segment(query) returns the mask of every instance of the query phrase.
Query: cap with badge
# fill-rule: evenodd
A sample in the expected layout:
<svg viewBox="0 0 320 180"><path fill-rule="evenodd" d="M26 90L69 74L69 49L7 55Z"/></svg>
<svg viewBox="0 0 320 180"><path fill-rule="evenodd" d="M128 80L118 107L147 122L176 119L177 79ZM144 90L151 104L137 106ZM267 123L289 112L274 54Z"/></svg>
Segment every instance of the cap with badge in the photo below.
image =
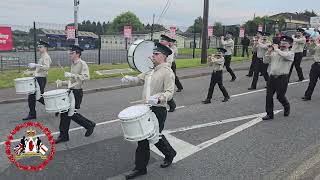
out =
<svg viewBox="0 0 320 180"><path fill-rule="evenodd" d="M217 48L217 51L222 53L224 54L228 51L226 49L222 48Z"/></svg>
<svg viewBox="0 0 320 180"><path fill-rule="evenodd" d="M84 50L82 48L76 45L71 45L69 50L72 51L79 53L80 53Z"/></svg>
<svg viewBox="0 0 320 180"><path fill-rule="evenodd" d="M171 55L172 54L172 50L168 47L164 45L163 45L160 43L156 42L155 44L155 48L153 49L153 53L155 53L159 52L167 56Z"/></svg>
<svg viewBox="0 0 320 180"><path fill-rule="evenodd" d="M230 31L226 31L226 34L232 35L233 37L233 33Z"/></svg>
<svg viewBox="0 0 320 180"><path fill-rule="evenodd" d="M41 40L36 44L39 46L50 47L50 45L46 42Z"/></svg>
<svg viewBox="0 0 320 180"><path fill-rule="evenodd" d="M267 32L262 32L262 36L270 36L271 34Z"/></svg>
<svg viewBox="0 0 320 180"><path fill-rule="evenodd" d="M167 36L162 34L161 36L161 40L164 40L170 42L176 42L176 40Z"/></svg>
<svg viewBox="0 0 320 180"><path fill-rule="evenodd" d="M262 35L264 33L261 31L257 31L257 35L258 34Z"/></svg>
<svg viewBox="0 0 320 180"><path fill-rule="evenodd" d="M282 36L280 39L280 41L284 41L289 43L290 45L293 41L293 38L288 36Z"/></svg>

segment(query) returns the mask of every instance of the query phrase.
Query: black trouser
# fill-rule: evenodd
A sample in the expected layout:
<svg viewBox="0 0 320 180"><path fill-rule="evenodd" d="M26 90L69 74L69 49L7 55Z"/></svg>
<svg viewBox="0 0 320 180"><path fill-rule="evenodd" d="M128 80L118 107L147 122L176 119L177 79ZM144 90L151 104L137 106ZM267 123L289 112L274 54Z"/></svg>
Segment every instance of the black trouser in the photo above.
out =
<svg viewBox="0 0 320 180"><path fill-rule="evenodd" d="M254 69L254 73L252 82L251 87L252 88L256 89L257 82L259 77L259 73L262 73L266 82L268 81L269 77L267 72L266 71L266 64L263 63L263 59L261 58L257 58Z"/></svg>
<svg viewBox="0 0 320 180"><path fill-rule="evenodd" d="M254 70L257 59L257 54L258 53L254 52L252 58L251 65L250 66L248 75L251 76L253 75Z"/></svg>
<svg viewBox="0 0 320 180"><path fill-rule="evenodd" d="M36 93L32 94L29 94L28 97L28 101L29 111L30 109L29 113L29 116L35 116L36 114L35 105L36 107ZM44 92L44 89L46 85L47 80L46 77L36 77L36 79L39 85L41 94L45 93ZM44 105L44 100L42 96L41 98L37 101Z"/></svg>
<svg viewBox="0 0 320 180"><path fill-rule="evenodd" d="M242 57L244 57L244 54L246 51L247 57L249 57L248 48L248 46L243 46L242 51Z"/></svg>
<svg viewBox="0 0 320 180"><path fill-rule="evenodd" d="M223 75L222 71L213 71L211 77L211 79L208 93L207 98L208 99L212 99L212 97L215 85L218 84L218 85L220 89L223 94L224 97L229 97L228 93L223 85Z"/></svg>
<svg viewBox="0 0 320 180"><path fill-rule="evenodd" d="M277 94L277 98L281 104L282 104L285 109L290 108L290 105L286 97L285 96L287 90L288 84L288 75L282 75L278 76L270 75L269 82L268 80L267 86L266 105L266 111L268 116L272 117L274 116L273 107L274 109L273 96L276 92Z"/></svg>
<svg viewBox="0 0 320 180"><path fill-rule="evenodd" d="M182 88L183 90L183 87L180 81L179 80L179 79L176 74L176 63L174 62L172 62L172 64L171 68L173 71L175 75L175 84L177 87L177 88L181 90Z"/></svg>
<svg viewBox="0 0 320 180"><path fill-rule="evenodd" d="M138 146L136 150L135 159L135 169L138 170L146 170L146 168L150 158L150 151L149 142L146 138L145 140L139 141L138 142ZM169 159L170 161L176 152L175 151L167 140L163 134L162 136L158 143L154 145L165 155L165 159ZM164 124L166 119L167 113L167 111L165 107L156 107L152 106L151 109L155 114L158 120L159 124L159 128L160 134L164 128Z"/></svg>
<svg viewBox="0 0 320 180"><path fill-rule="evenodd" d="M84 117L80 114L76 112L75 112L73 116L69 117L67 112L64 113L61 113L60 118L60 123L59 127L60 133L60 137L65 138L69 138L69 137L68 133L71 121L72 120L78 124L86 129L87 129L93 126L94 124L93 122ZM73 89L73 93L75 98L75 109L80 109L80 105L82 101L83 94L83 90L81 89Z"/></svg>
<svg viewBox="0 0 320 180"><path fill-rule="evenodd" d="M296 70L299 78L299 80L304 80L304 78L301 66L300 67L303 56L303 52L300 53L295 53L294 58L294 60L291 66L289 74L289 79L288 79L289 81L293 68L294 66Z"/></svg>
<svg viewBox="0 0 320 180"><path fill-rule="evenodd" d="M311 67L311 69L309 75L310 79L308 87L305 93L305 97L310 100L313 93L315 87L319 78L320 78L320 63L314 63Z"/></svg>
<svg viewBox="0 0 320 180"><path fill-rule="evenodd" d="M235 79L236 77L233 71L230 66L231 62L231 55L226 55L224 56L225 60L224 66L225 66L227 71L229 72L232 77L232 79Z"/></svg>

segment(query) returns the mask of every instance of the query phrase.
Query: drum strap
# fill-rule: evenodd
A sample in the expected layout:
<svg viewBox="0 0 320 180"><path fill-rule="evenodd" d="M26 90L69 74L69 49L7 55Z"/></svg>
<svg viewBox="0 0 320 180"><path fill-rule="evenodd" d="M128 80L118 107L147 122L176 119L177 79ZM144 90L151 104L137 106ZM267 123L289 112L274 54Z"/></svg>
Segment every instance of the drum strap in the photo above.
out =
<svg viewBox="0 0 320 180"><path fill-rule="evenodd" d="M72 89L69 94L70 106L70 108L68 112L68 116L70 117L74 115L75 112L76 114L75 103L75 99Z"/></svg>
<svg viewBox="0 0 320 180"><path fill-rule="evenodd" d="M35 91L36 95L36 100L39 100L41 97L41 93L40 86L37 80L35 82L36 89L36 93Z"/></svg>
<svg viewBox="0 0 320 180"><path fill-rule="evenodd" d="M143 93L144 91L143 95L145 96L143 98L146 102L149 99L151 91L151 84L152 76L154 72L154 70L149 71L151 72L146 73L144 86Z"/></svg>

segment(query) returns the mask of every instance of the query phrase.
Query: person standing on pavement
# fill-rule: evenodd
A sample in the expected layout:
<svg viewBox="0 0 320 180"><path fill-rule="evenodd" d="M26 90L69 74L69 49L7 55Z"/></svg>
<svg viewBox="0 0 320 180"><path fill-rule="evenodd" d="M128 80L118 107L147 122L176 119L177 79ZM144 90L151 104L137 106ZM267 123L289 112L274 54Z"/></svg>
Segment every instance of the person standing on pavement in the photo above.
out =
<svg viewBox="0 0 320 180"><path fill-rule="evenodd" d="M41 94L43 94L47 81L48 71L50 67L51 62L52 62L50 57L48 53L48 49L49 45L47 42L43 41L39 41L38 44L37 49L40 54L40 59L38 60L38 64L34 63L29 63L29 68L35 68L35 71L29 71L25 73L28 74L32 74L34 75L37 82L38 83ZM28 98L29 113L27 117L23 118L23 120L29 120L36 119L37 117L35 108L36 104L36 100L37 101L44 105L44 100L42 96L38 101L36 98L36 92L34 93L29 95Z"/></svg>
<svg viewBox="0 0 320 180"><path fill-rule="evenodd" d="M207 98L203 101L203 104L207 104L211 103L211 101L215 85L218 84L219 87L224 96L224 100L221 102L227 102L230 98L229 94L228 93L223 85L223 72L222 72L224 64L224 57L223 57L227 50L223 48L217 48L217 52L215 55L211 56L209 56L208 61L208 65L211 66L212 66L213 70L211 77L211 79L208 93Z"/></svg>
<svg viewBox="0 0 320 180"><path fill-rule="evenodd" d="M92 121L89 120L76 111L79 110L82 102L83 94L83 86L85 81L90 79L89 69L87 63L81 59L81 54L83 49L76 45L72 45L70 48L69 55L71 62L71 72L65 72L64 76L71 79L68 81L63 81L57 80L57 87L64 85L68 85L68 88L73 92L75 100L75 109L76 109L75 113L71 116L68 115L68 112L62 113L60 115L60 123L59 127L60 135L55 141L56 144L63 142L69 141L69 135L68 133L71 121L71 119L86 129L85 137L90 136L93 132L94 128L96 124ZM70 86L71 83L71 88Z"/></svg>
<svg viewBox="0 0 320 180"><path fill-rule="evenodd" d="M155 47L153 53L152 60L154 64L154 71L151 78L150 93L151 96L147 99L149 104L152 104L151 109L155 114L158 120L159 124L159 132L161 133L164 128L164 124L167 116L167 111L166 107L167 100L171 99L174 93L174 80L175 76L172 70L168 65L166 61L168 56L172 54L172 50L168 47L159 43L155 43ZM147 167L150 157L150 150L149 141L146 139L138 142L138 146L136 150L135 159L135 168L130 174L126 175L126 179L133 179L139 176L147 174ZM171 165L173 160L176 155L176 151L172 147L163 134L162 134L160 139L155 145L165 156L163 163L159 166L162 168L165 168ZM142 73L136 77L126 76L122 79L122 83L142 84L145 83L145 78L150 74L146 73ZM148 97L143 97L144 100Z"/></svg>
<svg viewBox="0 0 320 180"><path fill-rule="evenodd" d="M230 66L231 65L231 61L234 47L234 41L232 39L232 32L227 31L225 37L223 36L221 36L221 43L223 47L223 48L227 50L224 57L225 61L224 66L225 64L226 69L230 74L232 78L231 81L232 82L236 80L236 77L233 71Z"/></svg>
<svg viewBox="0 0 320 180"><path fill-rule="evenodd" d="M292 73L293 68L294 66L296 70L299 78L298 82L299 81L303 81L304 79L304 78L301 66L301 60L302 62L304 48L306 44L306 39L303 35L303 34L305 31L304 29L300 28L298 28L296 33L297 34L292 36L293 40L293 44L292 49L293 50L295 54L294 59L294 61L290 69L289 75L288 79L290 80L291 73Z"/></svg>
<svg viewBox="0 0 320 180"><path fill-rule="evenodd" d="M288 76L290 68L294 59L294 52L288 49L293 41L291 37L286 36L282 36L280 43L280 50L278 45L275 44L268 48L267 53L266 53L263 61L270 64L268 70L270 77L267 84L266 103L266 109L267 115L261 119L266 120L271 120L274 118L274 114L273 110L274 106L273 101L273 95L277 92L277 98L284 108L284 116L289 116L290 112L290 105L285 95L287 90L288 84Z"/></svg>
<svg viewBox="0 0 320 180"><path fill-rule="evenodd" d="M307 90L305 91L305 95L301 98L305 101L307 101L311 100L312 95L315 87L319 78L320 78L320 36L319 38L315 40L315 45L316 45L314 49L314 61L316 61L312 64L311 69L309 74L310 78L309 84Z"/></svg>
<svg viewBox="0 0 320 180"><path fill-rule="evenodd" d="M257 59L255 64L254 71L253 79L251 85L251 87L247 89L249 90L253 90L256 89L257 84L259 76L259 73L262 73L266 82L268 81L269 77L267 72L268 64L266 63L264 63L263 58L269 46L270 48L271 44L268 40L267 42L267 36L271 34L264 32L262 34L263 36L258 41L255 47L256 49L257 47Z"/></svg>
<svg viewBox="0 0 320 180"><path fill-rule="evenodd" d="M249 57L248 48L250 44L250 39L249 39L247 34L245 34L243 39L241 40L242 48L242 57L244 57L244 53L246 52L248 59Z"/></svg>

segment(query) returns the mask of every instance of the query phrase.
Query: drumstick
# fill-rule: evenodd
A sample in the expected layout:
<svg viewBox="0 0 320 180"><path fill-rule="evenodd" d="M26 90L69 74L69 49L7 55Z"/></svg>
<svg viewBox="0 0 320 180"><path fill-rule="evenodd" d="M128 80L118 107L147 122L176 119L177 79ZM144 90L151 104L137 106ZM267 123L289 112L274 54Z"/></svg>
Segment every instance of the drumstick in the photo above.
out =
<svg viewBox="0 0 320 180"><path fill-rule="evenodd" d="M58 65L63 71L65 74L65 71L63 67L61 65L59 61L58 64Z"/></svg>

